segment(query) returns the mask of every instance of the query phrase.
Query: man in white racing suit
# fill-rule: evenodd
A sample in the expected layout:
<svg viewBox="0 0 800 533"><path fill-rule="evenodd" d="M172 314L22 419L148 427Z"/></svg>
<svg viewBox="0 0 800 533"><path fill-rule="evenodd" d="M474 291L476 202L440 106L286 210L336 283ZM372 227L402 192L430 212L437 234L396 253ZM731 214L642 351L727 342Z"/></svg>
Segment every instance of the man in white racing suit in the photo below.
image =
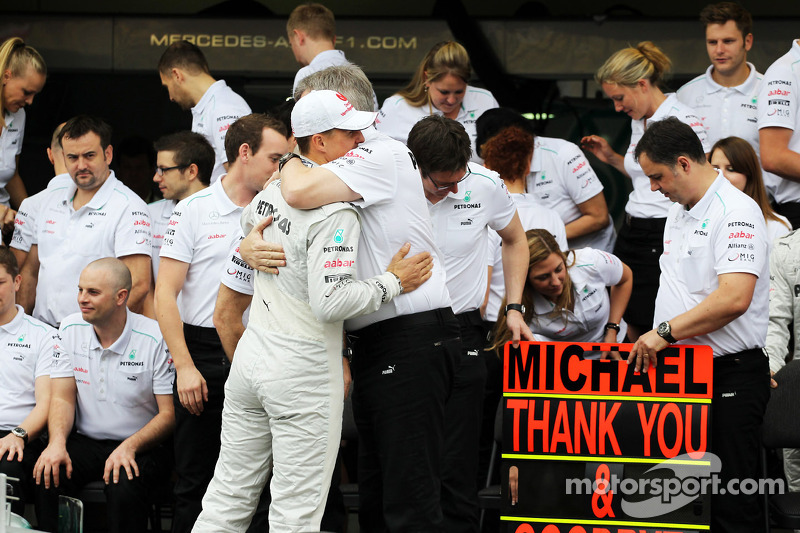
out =
<svg viewBox="0 0 800 533"><path fill-rule="evenodd" d="M229 379L225 387L221 453L194 531L244 531L248 525L265 482L272 469L270 527L272 532L318 531L339 446L346 377L342 360L343 319L374 311L400 293L412 291L429 278L433 261L427 252L402 261L409 248L404 246L384 273L364 281L356 281L356 261L360 231L359 218L351 204L339 202L311 210L292 209L283 199L278 180L263 190L243 212L242 223L245 233L271 215L273 223L264 230L264 239L282 245L287 261L279 276L256 271L249 324L236 349ZM372 125L376 113L357 111L344 96L331 90L312 92L299 101L292 113L293 130L301 150L311 156L310 165L343 155L365 140L359 131Z"/></svg>

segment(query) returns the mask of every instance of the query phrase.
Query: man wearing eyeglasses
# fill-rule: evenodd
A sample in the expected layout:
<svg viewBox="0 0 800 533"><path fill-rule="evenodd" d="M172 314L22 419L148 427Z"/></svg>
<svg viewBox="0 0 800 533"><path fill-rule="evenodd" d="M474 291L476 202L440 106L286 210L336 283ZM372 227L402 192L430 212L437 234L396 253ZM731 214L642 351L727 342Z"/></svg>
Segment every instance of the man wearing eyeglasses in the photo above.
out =
<svg viewBox="0 0 800 533"><path fill-rule="evenodd" d="M470 161L471 153L470 137L459 122L435 114L419 120L410 131L407 142L419 165L436 243L443 255L448 289L459 325L462 348L455 372L452 392L445 406L445 441L442 469L441 505L444 516L444 531L478 531L477 477L479 441L487 367L480 355L485 342L484 324L480 312L487 286L488 228L495 230L501 238L507 300L507 318L521 319L525 310L520 304L529 262L527 240L514 203L498 174ZM532 335L522 319L522 336L532 340Z"/></svg>

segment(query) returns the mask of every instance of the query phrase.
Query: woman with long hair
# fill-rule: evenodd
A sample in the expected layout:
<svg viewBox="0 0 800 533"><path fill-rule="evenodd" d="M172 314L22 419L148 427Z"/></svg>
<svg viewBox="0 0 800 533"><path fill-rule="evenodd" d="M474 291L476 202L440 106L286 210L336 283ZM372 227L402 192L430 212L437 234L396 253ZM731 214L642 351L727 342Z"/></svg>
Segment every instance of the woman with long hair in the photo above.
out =
<svg viewBox="0 0 800 533"><path fill-rule="evenodd" d="M587 248L565 252L561 250L552 235L545 230L534 229L527 232L530 255L528 277L523 290L522 303L525 307L524 317L538 341L598 342L611 343L621 342L625 336L624 325L621 320L632 291L632 274L630 268L613 255L603 251ZM502 316L496 323L493 349L500 350L511 338L506 331L505 320Z"/></svg>
<svg viewBox="0 0 800 533"><path fill-rule="evenodd" d="M733 136L718 140L712 148L709 159L713 167L717 169L738 189L750 196L759 206L764 216L767 227L770 249L774 240L787 234L792 230L791 225L787 219L774 211L770 204L764 183L760 163L754 149L748 142L741 138Z"/></svg>
<svg viewBox="0 0 800 533"><path fill-rule="evenodd" d="M468 85L471 74L469 57L465 48L459 43L452 41L445 41L437 44L431 49L420 64L411 81L405 88L385 100L375 123L377 129L386 135L405 143L411 129L417 121L426 116L438 114L457 121L464 126L472 142L473 161L479 162L475 149L476 128L475 122L485 110L498 107L498 103L489 91Z"/></svg>
<svg viewBox="0 0 800 533"><path fill-rule="evenodd" d="M633 188L626 206L626 219L618 234L614 252L620 259L630 266L634 274L634 295L625 313L625 319L629 326L629 339L634 342L642 332L652 329L655 300L659 285L660 269L658 261L663 251L663 234L668 210L672 202L659 193L650 190L650 181L634 158L634 151L647 126L653 122L672 116L691 126L700 139L707 154L706 134L701 121L692 109L678 101L674 93L664 94L662 86L671 66L669 58L651 42L645 41L635 47L625 48L613 54L597 72L595 77L605 93L613 102L616 111L626 113L631 119L631 140L625 156L615 152L604 138L597 135L585 136L581 142L582 146L604 162L612 166L632 180Z"/></svg>
<svg viewBox="0 0 800 533"><path fill-rule="evenodd" d="M19 156L22 148L25 126L25 106L31 104L35 95L41 91L46 81L47 69L42 56L33 48L26 45L22 39L14 37L6 40L0 46L0 75L2 79L2 88L0 92L0 164L0 204L16 208L27 195L25 187L18 171Z"/></svg>

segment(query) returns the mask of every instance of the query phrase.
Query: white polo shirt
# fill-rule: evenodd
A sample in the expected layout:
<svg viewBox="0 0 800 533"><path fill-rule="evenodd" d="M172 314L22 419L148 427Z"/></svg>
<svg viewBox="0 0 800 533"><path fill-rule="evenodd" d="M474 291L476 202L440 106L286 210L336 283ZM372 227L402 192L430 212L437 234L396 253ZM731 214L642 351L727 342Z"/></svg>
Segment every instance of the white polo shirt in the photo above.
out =
<svg viewBox="0 0 800 533"><path fill-rule="evenodd" d="M635 149L645 130L645 119L631 121L631 141L624 157L624 168L633 181L633 190L630 194L625 210L630 216L638 218L665 218L672 202L660 193L650 189L650 181L634 158ZM694 111L688 106L679 101L674 93L670 93L651 118L647 119L648 124L671 117L675 117L690 126L701 141L705 153L709 152L711 147L708 143L705 129L703 123Z"/></svg>
<svg viewBox="0 0 800 533"><path fill-rule="evenodd" d="M617 284L621 279L623 272L622 262L614 255L600 250L585 248L574 251L574 256L568 254L568 271L572 284L574 303L574 310L563 310L555 316L551 314L556 305L536 291L533 298L534 316L529 325L537 340L543 342L602 342L605 335L605 324L609 322L610 298L606 288ZM622 341L626 332L622 330L618 333L618 341Z"/></svg>
<svg viewBox="0 0 800 533"><path fill-rule="evenodd" d="M394 255L406 242L411 244L410 256L423 251L429 251L434 259L432 277L415 291L401 295L380 307L376 312L345 321L347 330L356 330L376 322L391 318L450 306L451 302L447 288L443 258L435 242L419 171L413 156L406 146L378 132L369 132L367 141L342 157L322 166L335 174L352 190L362 197L351 204L358 206L361 219L361 238L357 256L358 279L366 279L383 274Z"/></svg>
<svg viewBox="0 0 800 533"><path fill-rule="evenodd" d="M16 157L21 154L25 128L25 113L24 108L21 108L14 113L6 113L4 117L5 121L5 125L0 132L0 204L9 205L9 195L5 188L7 184L14 175L16 171Z"/></svg>
<svg viewBox="0 0 800 533"><path fill-rule="evenodd" d="M77 385L77 398L75 427L79 433L96 440L124 440L138 431L159 412L155 395L172 395L172 387L175 373L171 358L156 321L127 310L127 318L123 333L107 350L101 346L93 327L83 320L79 312L63 319L59 333L60 340L53 358L51 378L74 378Z"/></svg>
<svg viewBox="0 0 800 533"><path fill-rule="evenodd" d="M42 200L40 213L37 217L36 234L40 264L34 317L55 326L66 316L78 310L77 290L80 273L91 261L106 257L122 257L139 254L150 256L151 248L151 225L149 211L144 201L117 179L112 172L88 203L75 212L72 201L78 187L73 183L67 186L49 189Z"/></svg>
<svg viewBox="0 0 800 533"><path fill-rule="evenodd" d="M222 185L224 176L209 187L193 194L178 203L170 219L163 241L160 256L190 264L184 284L177 301L182 321L195 326L213 328L213 315L218 289L216 281L220 279L220 270L226 263L228 252L242 235L240 224L242 208L231 201Z"/></svg>
<svg viewBox="0 0 800 533"><path fill-rule="evenodd" d="M158 272L160 253L165 233L167 230L172 213L177 203L175 200L162 199L148 204L152 226L152 248L151 252L153 280L155 282Z"/></svg>
<svg viewBox="0 0 800 533"><path fill-rule="evenodd" d="M405 144L412 127L422 118L432 115L443 115L443 113L431 104L427 103L419 107L411 106L401 95L395 94L385 100L374 124L379 131ZM498 103L490 91L467 85L462 103L458 115L455 120L463 125L471 140L472 154L472 161L481 163L482 159L477 156L475 144L477 135L476 126L476 121L486 110L499 107Z"/></svg>
<svg viewBox="0 0 800 533"><path fill-rule="evenodd" d="M22 306L16 305L17 313L11 321L0 326L0 391L0 430L8 431L19 425L30 413L36 404L35 395L35 380L40 377L49 375L54 351L56 331L48 325L25 314Z"/></svg>
<svg viewBox="0 0 800 533"><path fill-rule="evenodd" d="M15 218L15 223L14 234L10 246L23 251L29 252L32 245L37 244L35 228L37 217L41 209L41 203L48 190L57 187L65 187L72 183L72 179L68 173L57 175L51 179L46 188L46 189L24 199L20 205Z"/></svg>
<svg viewBox="0 0 800 533"><path fill-rule="evenodd" d="M538 228L544 229L553 234L560 248L566 251L568 247L566 236L565 225L556 211L542 205L540 200L533 194L526 193L524 194L511 194L517 210L522 226L525 231ZM502 301L505 296L505 289L504 274L502 262L501 237L494 231L489 231L488 254L488 265L493 267L489 290L489 295L484 320L495 322L498 318Z"/></svg>
<svg viewBox="0 0 800 533"><path fill-rule="evenodd" d="M253 113L244 99L227 86L224 80L218 80L208 88L198 103L191 110L193 119L191 130L204 136L215 150L215 164L211 178L212 183L216 182L226 171L223 165L227 160L224 143L228 127L241 117Z"/></svg>
<svg viewBox="0 0 800 533"><path fill-rule="evenodd" d="M773 63L766 71L758 98L758 128L777 127L789 129L793 132L788 144L790 150L800 153L800 128L798 128L798 115L800 108L797 92L800 88L800 44L795 40L788 52ZM771 181L768 186L776 203L800 202L800 183L792 181L775 176L776 180Z"/></svg>
<svg viewBox="0 0 800 533"><path fill-rule="evenodd" d="M435 240L444 258L448 290L451 296L453 312L457 314L478 309L482 304L486 293L487 279L486 273L487 265L488 233L487 228L497 231L507 227L516 212L515 204L498 174L475 163L469 163L471 175L458 185L458 193L450 193L436 204L428 203Z"/></svg>
<svg viewBox="0 0 800 533"><path fill-rule="evenodd" d="M554 210L559 214L565 225L583 216L578 205L591 199L603 192L604 187L580 148L573 143L560 139L536 136L534 140L534 145L526 190L539 198L542 205ZM573 239L569 244L571 248L590 247L607 250L613 248L615 237L613 221L607 227L587 235Z"/></svg>
<svg viewBox="0 0 800 533"><path fill-rule="evenodd" d="M673 318L695 307L718 287L718 275L738 272L755 274L758 278L750 306L744 314L722 328L710 333L679 341L683 344L709 345L716 356L726 355L764 346L769 314L768 303L769 289L768 250L766 227L761 210L751 198L734 187L720 174L699 202L690 211L676 203L670 209L664 233L664 252L660 259L661 272L659 289L655 304L654 325Z"/></svg>

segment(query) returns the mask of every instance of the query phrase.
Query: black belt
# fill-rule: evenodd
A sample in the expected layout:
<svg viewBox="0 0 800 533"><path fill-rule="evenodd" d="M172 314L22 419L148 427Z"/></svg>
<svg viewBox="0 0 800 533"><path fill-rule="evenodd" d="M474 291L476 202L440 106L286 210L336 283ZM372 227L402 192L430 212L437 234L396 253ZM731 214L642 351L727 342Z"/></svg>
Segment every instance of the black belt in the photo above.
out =
<svg viewBox="0 0 800 533"><path fill-rule="evenodd" d="M455 317L459 322L460 326L463 328L468 328L473 326L477 326L484 327L484 322L478 309L464 312L455 315Z"/></svg>
<svg viewBox="0 0 800 533"><path fill-rule="evenodd" d="M713 366L725 366L739 364L743 360L758 357L766 357L766 356L762 348L755 348L720 356L713 357Z"/></svg>
<svg viewBox="0 0 800 533"><path fill-rule="evenodd" d="M625 219L625 224L633 229L639 229L649 231L663 231L666 224L666 218L639 218L626 214Z"/></svg>
<svg viewBox="0 0 800 533"><path fill-rule="evenodd" d="M454 319L455 315L450 307L449 307L400 316L383 320L354 331L348 332L348 336L359 341L367 341L395 335L399 332L407 329L425 325L438 325L443 326Z"/></svg>

